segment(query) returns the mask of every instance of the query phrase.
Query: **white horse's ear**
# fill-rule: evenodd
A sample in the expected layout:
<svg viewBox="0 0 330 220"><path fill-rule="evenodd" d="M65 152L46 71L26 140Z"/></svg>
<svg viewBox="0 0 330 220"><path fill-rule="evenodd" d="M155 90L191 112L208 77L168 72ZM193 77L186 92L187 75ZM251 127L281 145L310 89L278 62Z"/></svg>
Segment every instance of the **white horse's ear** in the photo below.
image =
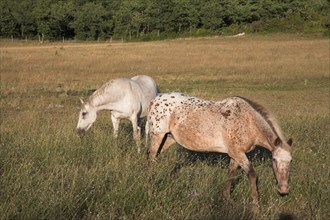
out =
<svg viewBox="0 0 330 220"><path fill-rule="evenodd" d="M84 104L85 103L83 99L81 98L79 98L81 102L81 104Z"/></svg>

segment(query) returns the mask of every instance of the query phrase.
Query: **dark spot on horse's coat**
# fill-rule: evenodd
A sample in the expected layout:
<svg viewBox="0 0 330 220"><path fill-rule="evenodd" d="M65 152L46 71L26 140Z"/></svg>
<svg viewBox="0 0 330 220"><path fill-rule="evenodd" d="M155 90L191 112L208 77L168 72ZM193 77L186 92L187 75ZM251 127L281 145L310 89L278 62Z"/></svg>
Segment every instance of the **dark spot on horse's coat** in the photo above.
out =
<svg viewBox="0 0 330 220"><path fill-rule="evenodd" d="M226 112L221 112L222 115L226 118L227 118L231 115L231 111L230 110L226 110Z"/></svg>
<svg viewBox="0 0 330 220"><path fill-rule="evenodd" d="M175 98L175 96L171 96L171 98Z"/></svg>

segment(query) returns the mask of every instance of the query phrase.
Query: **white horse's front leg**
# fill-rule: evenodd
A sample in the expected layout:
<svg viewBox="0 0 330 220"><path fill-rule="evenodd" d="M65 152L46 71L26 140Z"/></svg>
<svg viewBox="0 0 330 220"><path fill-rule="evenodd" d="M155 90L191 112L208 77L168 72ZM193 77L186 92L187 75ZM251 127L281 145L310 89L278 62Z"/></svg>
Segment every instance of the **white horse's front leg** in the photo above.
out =
<svg viewBox="0 0 330 220"><path fill-rule="evenodd" d="M120 118L116 118L113 114L111 114L111 118L113 126L114 133L114 137L116 138L118 137L118 133L120 121Z"/></svg>

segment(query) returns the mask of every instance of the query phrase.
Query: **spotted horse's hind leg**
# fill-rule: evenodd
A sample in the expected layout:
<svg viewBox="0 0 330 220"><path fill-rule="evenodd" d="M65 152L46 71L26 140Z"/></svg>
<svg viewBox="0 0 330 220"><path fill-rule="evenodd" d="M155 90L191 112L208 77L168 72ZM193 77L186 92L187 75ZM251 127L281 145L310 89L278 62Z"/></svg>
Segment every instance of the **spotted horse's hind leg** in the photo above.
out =
<svg viewBox="0 0 330 220"><path fill-rule="evenodd" d="M149 132L149 127L147 131L148 135L148 140L149 144L148 155L149 171L148 178L148 193L151 197L153 194L152 180L154 179L154 168L153 164L156 162L156 158L160 151L162 147L162 143L163 145L165 140L166 142L166 133L158 133L156 134L152 132Z"/></svg>
<svg viewBox="0 0 330 220"><path fill-rule="evenodd" d="M149 145L148 156L148 160L149 164L156 161L156 159L159 149L160 149L163 142L164 138L166 138L166 133L154 134L156 133L150 132L149 135Z"/></svg>
<svg viewBox="0 0 330 220"><path fill-rule="evenodd" d="M156 160L156 158L160 152L163 152L169 148L172 144L176 143L176 142L173 138L170 133L164 133L158 134L150 133L149 136L149 144L148 159L149 163L157 161Z"/></svg>

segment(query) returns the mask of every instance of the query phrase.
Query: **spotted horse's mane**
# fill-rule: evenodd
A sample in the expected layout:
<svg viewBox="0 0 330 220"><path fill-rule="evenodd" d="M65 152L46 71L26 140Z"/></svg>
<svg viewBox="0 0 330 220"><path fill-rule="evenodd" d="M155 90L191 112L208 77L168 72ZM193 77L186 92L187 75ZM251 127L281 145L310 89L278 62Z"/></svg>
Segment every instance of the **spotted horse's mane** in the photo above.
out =
<svg viewBox="0 0 330 220"><path fill-rule="evenodd" d="M239 96L235 96L243 100L251 106L254 110L258 112L267 123L270 127L274 134L278 137L281 142L285 142L285 139L282 131L277 121L270 111L269 111L263 106L258 103L251 100L247 98Z"/></svg>

